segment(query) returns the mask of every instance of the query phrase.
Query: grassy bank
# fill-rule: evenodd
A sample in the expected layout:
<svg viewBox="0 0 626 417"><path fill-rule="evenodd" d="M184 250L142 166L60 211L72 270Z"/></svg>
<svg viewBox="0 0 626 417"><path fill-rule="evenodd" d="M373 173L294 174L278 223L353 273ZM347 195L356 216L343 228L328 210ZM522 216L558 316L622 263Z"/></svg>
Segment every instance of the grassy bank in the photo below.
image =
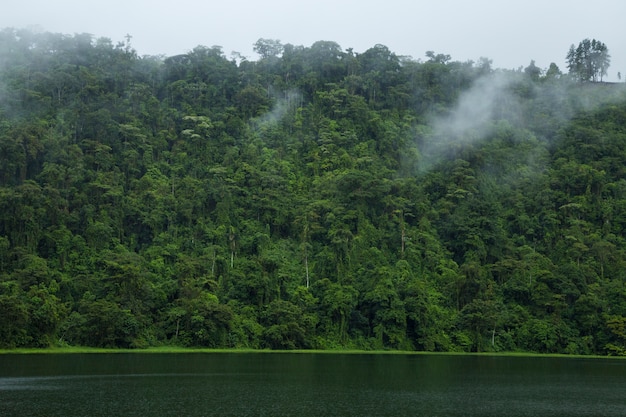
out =
<svg viewBox="0 0 626 417"><path fill-rule="evenodd" d="M543 354L528 352L483 352L479 353L473 352L428 352L381 350L267 350L243 349L223 349L189 348L172 346L152 347L144 349L123 349L80 347L71 347L30 348L10 349L0 349L0 355L7 354L118 354L122 353L143 354L165 353L170 354L209 353L215 354L224 353L257 353L280 354L340 354L417 355L482 356L507 357L541 357L598 359L626 359L626 356L573 355L559 354Z"/></svg>

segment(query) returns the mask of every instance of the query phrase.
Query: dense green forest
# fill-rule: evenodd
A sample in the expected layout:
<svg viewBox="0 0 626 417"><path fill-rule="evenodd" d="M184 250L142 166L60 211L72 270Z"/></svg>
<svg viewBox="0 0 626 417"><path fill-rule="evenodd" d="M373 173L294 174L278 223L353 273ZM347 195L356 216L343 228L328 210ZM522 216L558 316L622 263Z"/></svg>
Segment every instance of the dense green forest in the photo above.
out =
<svg viewBox="0 0 626 417"><path fill-rule="evenodd" d="M128 41L117 43L87 35L38 34L24 30L0 30L0 348L70 345L138 348L161 345L226 348L396 349L434 351L518 351L582 354L624 354L626 348L626 95L620 84L589 82L562 72L553 63L547 71L531 65L517 70L494 69L488 59L459 63L447 55L428 52L423 60L398 56L381 44L359 53L324 40L305 48L262 38L255 45L259 60L225 56L220 47L199 46L185 54L171 57L140 57Z"/></svg>

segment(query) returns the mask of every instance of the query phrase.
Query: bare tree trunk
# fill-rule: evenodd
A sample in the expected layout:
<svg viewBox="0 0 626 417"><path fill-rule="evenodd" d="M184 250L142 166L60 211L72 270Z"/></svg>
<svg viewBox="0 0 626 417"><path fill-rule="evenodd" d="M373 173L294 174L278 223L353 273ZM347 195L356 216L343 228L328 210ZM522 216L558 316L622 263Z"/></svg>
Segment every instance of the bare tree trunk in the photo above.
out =
<svg viewBox="0 0 626 417"><path fill-rule="evenodd" d="M235 240L236 238L234 229L231 225L230 231L229 238L231 253L231 269L233 268L234 264L234 259L236 247L236 242Z"/></svg>
<svg viewBox="0 0 626 417"><path fill-rule="evenodd" d="M305 253L305 262L306 280L306 288L309 288L309 275L308 258L308 254Z"/></svg>

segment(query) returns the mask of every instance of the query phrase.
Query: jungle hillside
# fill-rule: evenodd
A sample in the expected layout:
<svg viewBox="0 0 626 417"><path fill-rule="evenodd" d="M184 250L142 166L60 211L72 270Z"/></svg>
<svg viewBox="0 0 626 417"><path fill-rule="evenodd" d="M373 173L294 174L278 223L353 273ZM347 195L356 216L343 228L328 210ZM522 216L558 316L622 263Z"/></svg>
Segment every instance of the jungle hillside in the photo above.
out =
<svg viewBox="0 0 626 417"><path fill-rule="evenodd" d="M607 46L594 40L563 51L570 68L528 66L517 69L495 69L488 58L460 63L448 55L429 51L420 59L398 56L381 44L359 53L327 40L304 47L261 38L255 44L258 60L225 55L220 47L199 46L180 56L139 56L128 39L118 43L84 34L69 35L6 29L0 31L0 348L67 346L138 348L163 345L218 348L289 349L371 349L480 352L493 351L614 355L626 354L626 95L623 84L601 82L609 61Z"/></svg>

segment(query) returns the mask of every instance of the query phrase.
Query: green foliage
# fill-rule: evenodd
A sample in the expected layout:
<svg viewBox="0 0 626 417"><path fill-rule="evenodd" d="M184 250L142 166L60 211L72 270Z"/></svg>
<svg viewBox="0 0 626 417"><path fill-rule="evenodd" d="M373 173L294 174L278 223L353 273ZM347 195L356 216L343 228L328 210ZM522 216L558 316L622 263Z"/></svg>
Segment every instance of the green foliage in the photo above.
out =
<svg viewBox="0 0 626 417"><path fill-rule="evenodd" d="M138 57L130 45L84 35L37 34L7 28L0 33L0 348L70 345L135 348L166 344L193 347L295 349L320 348L401 349L435 351L524 351L624 355L626 220L626 109L623 92L615 85L573 83L553 65L545 74L533 63L517 72L494 71L489 60L459 63L444 53L426 52L426 62L400 57L381 44L359 54L324 40L305 48L263 38L255 43L260 60L227 60L219 47L198 46L186 54L170 57ZM454 132L437 126L462 114L456 104L471 101L477 87L494 96L494 112L484 107L484 121ZM594 64L593 73L577 73L581 79L601 78L603 66Z"/></svg>
<svg viewBox="0 0 626 417"><path fill-rule="evenodd" d="M607 75L607 70L610 64L610 57L607 46L603 43L595 39L590 40L587 38L580 42L576 49L573 44L569 50L567 56L568 67L570 74L580 81L602 81L603 76Z"/></svg>

